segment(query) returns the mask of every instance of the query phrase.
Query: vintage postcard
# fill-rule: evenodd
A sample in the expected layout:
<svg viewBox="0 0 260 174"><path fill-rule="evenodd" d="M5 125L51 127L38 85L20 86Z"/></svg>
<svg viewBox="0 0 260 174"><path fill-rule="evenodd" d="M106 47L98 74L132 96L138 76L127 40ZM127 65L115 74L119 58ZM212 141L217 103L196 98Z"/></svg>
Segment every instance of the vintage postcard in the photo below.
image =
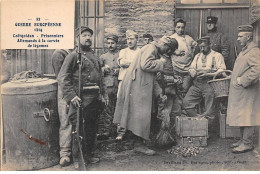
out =
<svg viewBox="0 0 260 174"><path fill-rule="evenodd" d="M259 137L260 115L260 43L259 39L260 29L260 0L254 0L1 0L0 40L1 60L0 64L1 82L1 127L1 171L172 171L176 172L189 171L260 171L260 141Z"/></svg>

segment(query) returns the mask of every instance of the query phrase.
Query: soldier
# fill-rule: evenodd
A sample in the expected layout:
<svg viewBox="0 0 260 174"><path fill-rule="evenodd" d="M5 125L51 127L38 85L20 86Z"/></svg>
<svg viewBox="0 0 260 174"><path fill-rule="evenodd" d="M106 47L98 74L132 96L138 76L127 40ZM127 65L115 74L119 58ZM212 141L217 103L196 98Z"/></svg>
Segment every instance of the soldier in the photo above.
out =
<svg viewBox="0 0 260 174"><path fill-rule="evenodd" d="M152 42L153 40L153 36L152 35L147 33L148 34L143 34L143 38L145 45L146 45Z"/></svg>
<svg viewBox="0 0 260 174"><path fill-rule="evenodd" d="M58 83L58 109L60 124L59 135L60 155L60 166L64 166L70 163L71 149L71 136L72 126L69 122L69 118L66 112L67 108L67 103L64 99L62 93L60 83ZM72 50L59 49L55 50L52 56L52 64L53 68L56 78L57 78L65 58L71 51Z"/></svg>
<svg viewBox="0 0 260 174"><path fill-rule="evenodd" d="M131 30L127 30L126 33L127 43L128 47L124 49L120 50L118 61L118 65L120 66L120 69L118 77L119 83L118 87L118 91L120 90L122 83L122 81L124 78L128 68L136 56L140 48L137 47L137 41L138 37L137 33ZM120 132L116 138L116 140L122 140L123 136L124 135L126 130L118 125L118 132ZM117 97L119 97L118 94L117 92Z"/></svg>
<svg viewBox="0 0 260 174"><path fill-rule="evenodd" d="M110 120L110 124L111 125L106 128L111 134L111 126L114 114L115 107L116 103L117 94L118 86L118 79L119 67L117 61L117 60L119 56L119 51L117 47L118 40L118 36L113 34L108 34L106 38L106 46L108 50L108 52L100 56L100 59L102 68L104 75L104 84L106 85L107 93L109 98L109 102L107 107L106 108L107 115L105 115L111 117L109 118L105 118L103 119L108 119ZM109 132L105 132L105 134L109 135Z"/></svg>
<svg viewBox="0 0 260 174"><path fill-rule="evenodd" d="M177 18L175 21L175 33L169 37L174 38L178 41L179 45L178 50L177 49L173 55L172 54L172 59L173 69L175 73L175 76L179 76L182 80L181 90L185 93L187 92L191 85L191 78L188 71L190 65L192 61L193 60L195 47L197 43L193 40L193 38L188 35L185 35L185 29L186 23L183 19Z"/></svg>
<svg viewBox="0 0 260 174"><path fill-rule="evenodd" d="M73 137L75 136L76 118L77 107L81 106L83 115L84 122L83 122L85 130L83 133L83 137L86 144L83 144L84 149L84 153L88 158L88 163L95 163L99 161L99 158L94 158L93 153L96 136L98 116L100 112L101 100L107 104L108 100L102 81L102 72L99 60L95 57L91 48L93 31L89 27L82 26L80 30L79 27L76 31L77 44L80 37L79 45L82 55L82 82L83 90L81 98L78 97L78 89L79 69L78 54L76 50L69 54L64 61L58 76L58 81L61 87L62 92L64 98L69 105L68 117L70 118L70 124L72 124L72 133ZM79 167L78 147L75 141L74 142L75 138L72 138L73 159L75 168Z"/></svg>
<svg viewBox="0 0 260 174"><path fill-rule="evenodd" d="M140 140L149 140L151 119L152 106L152 102L154 86L155 74L164 70L164 65L166 62L165 58L161 58L162 55L168 53L170 56L178 46L177 40L172 38L166 37L162 37L158 42L149 44L141 48L136 57L133 61L126 73L125 77L122 82L122 86L119 90L119 94L116 107L113 123L120 123L120 126L131 131L135 135L137 136L137 141L135 145L135 151L143 153L147 155L154 155L155 151L152 150L143 145ZM161 98L165 98L161 94Z"/></svg>
<svg viewBox="0 0 260 174"><path fill-rule="evenodd" d="M242 153L253 149L253 135L255 127L260 125L260 111L259 107L260 103L260 84L259 80L260 76L260 51L256 43L253 42L253 27L250 25L243 25L238 27L238 40L241 46L243 47L242 50L238 56L235 63L230 84L230 88L229 92L227 114L227 123L230 126L239 126L240 128L241 136L239 141L231 145L234 149L231 151L234 153Z"/></svg>
<svg viewBox="0 0 260 174"><path fill-rule="evenodd" d="M119 83L118 89L120 89L121 85L121 81L122 81L125 75L127 70L137 53L139 49L137 46L137 41L138 37L137 33L131 30L127 30L126 33L127 43L128 47L124 49L120 50L119 54L118 63L119 67L120 65L120 69L118 77Z"/></svg>
<svg viewBox="0 0 260 174"><path fill-rule="evenodd" d="M190 74L193 79L193 86L191 86L185 97L183 101L183 106L187 113L189 117L194 117L198 115L195 109L195 106L200 103L202 98L204 97L205 109L205 113L202 114L202 116L206 116L214 120L214 93L212 89L207 82L213 78L217 73L226 69L223 56L221 54L210 49L210 39L207 35L198 40L199 45L201 52L196 55L189 69Z"/></svg>
<svg viewBox="0 0 260 174"><path fill-rule="evenodd" d="M222 54L224 58L227 69L232 69L231 64L232 63L229 57L230 49L228 38L223 34L217 31L217 24L218 18L213 16L209 16L208 18L207 16L207 29L208 31L207 36L211 37L210 38L211 46L210 44L211 49Z"/></svg>

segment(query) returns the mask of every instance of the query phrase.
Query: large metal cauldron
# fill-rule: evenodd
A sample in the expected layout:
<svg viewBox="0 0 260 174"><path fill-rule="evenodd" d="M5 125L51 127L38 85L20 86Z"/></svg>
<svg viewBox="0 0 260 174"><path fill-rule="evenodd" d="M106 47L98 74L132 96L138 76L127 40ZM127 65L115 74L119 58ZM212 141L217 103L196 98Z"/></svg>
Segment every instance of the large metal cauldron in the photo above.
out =
<svg viewBox="0 0 260 174"><path fill-rule="evenodd" d="M10 170L32 170L50 167L57 164L59 160L59 120L57 110L57 81L52 79L44 78L34 78L30 79L24 79L6 83L1 86L3 118L5 147L6 153L6 167Z"/></svg>

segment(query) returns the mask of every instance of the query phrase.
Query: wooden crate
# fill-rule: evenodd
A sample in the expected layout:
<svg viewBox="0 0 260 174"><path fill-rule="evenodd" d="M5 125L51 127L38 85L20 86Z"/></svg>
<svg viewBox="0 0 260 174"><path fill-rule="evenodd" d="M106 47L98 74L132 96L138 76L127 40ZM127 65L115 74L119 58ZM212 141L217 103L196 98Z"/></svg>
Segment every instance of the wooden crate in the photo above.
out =
<svg viewBox="0 0 260 174"><path fill-rule="evenodd" d="M207 146L207 137L203 136L205 137L181 137L177 138L177 142L179 146L188 147L203 147Z"/></svg>
<svg viewBox="0 0 260 174"><path fill-rule="evenodd" d="M220 123L220 137L223 138L233 138L240 137L240 129L239 127L229 126L226 124L226 114L223 114L221 112L219 117Z"/></svg>
<svg viewBox="0 0 260 174"><path fill-rule="evenodd" d="M208 121L206 118L190 117L183 117L177 116L176 119L176 133L178 137L208 137Z"/></svg>

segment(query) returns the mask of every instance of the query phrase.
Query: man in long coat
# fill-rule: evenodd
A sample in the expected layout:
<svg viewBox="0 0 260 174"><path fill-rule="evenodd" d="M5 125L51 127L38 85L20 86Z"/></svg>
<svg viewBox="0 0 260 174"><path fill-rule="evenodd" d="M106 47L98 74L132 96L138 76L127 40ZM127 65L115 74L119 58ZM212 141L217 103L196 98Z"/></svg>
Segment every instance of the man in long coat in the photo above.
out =
<svg viewBox="0 0 260 174"><path fill-rule="evenodd" d="M172 54L178 46L178 42L174 39L169 37L163 37L156 43L152 43L145 46L138 52L137 56L131 64L122 82L122 88L119 90L116 108L113 122L121 125L119 126L131 131L135 135L142 139L149 140L150 128L151 120L152 102L154 83L156 73L164 70L164 63L167 61L163 58L160 59L161 55L166 54ZM137 145L135 143L135 150L139 152L143 153L147 155L153 155L155 152L149 149L142 144Z"/></svg>
<svg viewBox="0 0 260 174"><path fill-rule="evenodd" d="M237 39L243 48L236 60L233 71L230 86L229 96L228 100L227 119L227 123L231 126L239 126L241 131L241 139L237 142L231 145L234 148L232 152L236 153L240 153L248 151L253 149L252 138L254 131L255 126L260 126L260 84L259 80L260 76L260 51L256 44L253 41L253 27L250 25L243 25L238 27L238 39Z"/></svg>

